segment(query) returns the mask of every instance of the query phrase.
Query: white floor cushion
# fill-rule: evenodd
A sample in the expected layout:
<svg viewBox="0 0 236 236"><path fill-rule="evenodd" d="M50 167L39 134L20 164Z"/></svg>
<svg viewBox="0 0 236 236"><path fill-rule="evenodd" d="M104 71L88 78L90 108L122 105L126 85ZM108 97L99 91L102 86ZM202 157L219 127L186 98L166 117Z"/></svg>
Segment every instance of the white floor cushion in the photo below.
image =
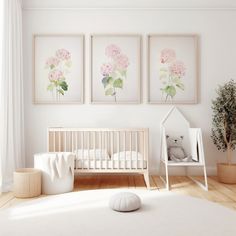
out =
<svg viewBox="0 0 236 236"><path fill-rule="evenodd" d="M114 195L110 198L110 200L109 204L110 208L116 211L124 212L128 212L136 210L140 208L141 206L141 200L138 195L135 194L130 192L122 192Z"/></svg>

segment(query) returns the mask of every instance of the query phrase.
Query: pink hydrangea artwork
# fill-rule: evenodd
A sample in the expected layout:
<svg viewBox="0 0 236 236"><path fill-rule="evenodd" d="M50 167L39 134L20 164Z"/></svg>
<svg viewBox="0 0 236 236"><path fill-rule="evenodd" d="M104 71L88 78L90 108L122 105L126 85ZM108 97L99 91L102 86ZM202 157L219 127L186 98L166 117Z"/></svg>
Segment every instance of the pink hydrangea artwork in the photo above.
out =
<svg viewBox="0 0 236 236"><path fill-rule="evenodd" d="M176 61L174 62L169 66L169 70L171 75L174 76L181 78L185 76L185 69L186 71L184 63L180 61Z"/></svg>
<svg viewBox="0 0 236 236"><path fill-rule="evenodd" d="M105 54L107 57L114 58L121 53L121 50L117 45L111 44L110 45L106 47L105 52Z"/></svg>
<svg viewBox="0 0 236 236"><path fill-rule="evenodd" d="M104 63L101 67L101 72L103 76L108 76L113 73L114 69L114 68L113 64L109 63Z"/></svg>
<svg viewBox="0 0 236 236"><path fill-rule="evenodd" d="M122 51L119 46L118 46L114 44L109 44L105 49L105 54L108 58L108 62L102 64L100 69L102 77L102 83L104 88L105 96L110 96L114 97L115 103L117 100L117 92L119 89L123 89L124 82L125 78L126 80L127 70L130 64L129 59L126 54L122 53Z"/></svg>
<svg viewBox="0 0 236 236"><path fill-rule="evenodd" d="M167 49L163 49L161 52L161 58L160 60L162 64L173 62L176 58L176 54L174 50L172 49L171 49L165 48Z"/></svg>
<svg viewBox="0 0 236 236"><path fill-rule="evenodd" d="M184 63L176 58L176 54L175 50L168 48L166 48L161 51L160 58L160 62L162 66L160 69L159 73L159 77L161 81L162 85L161 89L162 93L165 97L165 102L170 101L168 100L173 101L173 100L176 95L178 91L182 91L186 90L184 85L183 80L186 74L186 68Z"/></svg>
<svg viewBox="0 0 236 236"><path fill-rule="evenodd" d="M47 90L51 92L53 95L55 91L55 96L56 100L60 100L60 95L64 96L66 91L68 91L68 84L66 81L67 74L70 73L69 68L70 68L72 63L71 60L71 54L68 50L61 48L63 49L60 49L56 50L55 55L50 57L46 59L45 67L48 71L48 75L49 85L47 86Z"/></svg>
<svg viewBox="0 0 236 236"><path fill-rule="evenodd" d="M58 49L56 52L56 57L61 60L68 60L72 57L71 56L70 52L65 49Z"/></svg>

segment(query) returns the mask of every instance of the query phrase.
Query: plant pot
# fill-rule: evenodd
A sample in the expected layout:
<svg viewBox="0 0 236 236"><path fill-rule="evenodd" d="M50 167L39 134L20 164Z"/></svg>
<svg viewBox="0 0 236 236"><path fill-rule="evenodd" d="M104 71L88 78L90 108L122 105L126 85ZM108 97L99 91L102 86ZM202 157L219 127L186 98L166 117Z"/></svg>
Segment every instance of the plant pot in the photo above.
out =
<svg viewBox="0 0 236 236"><path fill-rule="evenodd" d="M218 163L217 166L217 171L219 183L220 182L228 184L236 184L236 164L230 164L222 163Z"/></svg>

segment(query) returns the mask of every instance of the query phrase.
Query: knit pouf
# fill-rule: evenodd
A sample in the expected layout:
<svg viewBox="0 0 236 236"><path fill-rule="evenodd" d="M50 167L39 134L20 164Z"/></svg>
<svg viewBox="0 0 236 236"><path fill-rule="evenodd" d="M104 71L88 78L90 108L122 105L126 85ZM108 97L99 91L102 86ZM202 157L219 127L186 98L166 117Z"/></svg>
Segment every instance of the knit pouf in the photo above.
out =
<svg viewBox="0 0 236 236"><path fill-rule="evenodd" d="M141 207L141 201L140 197L133 193L129 192L122 192L114 195L110 198L110 200L109 204L110 208L116 211L125 212L135 211Z"/></svg>

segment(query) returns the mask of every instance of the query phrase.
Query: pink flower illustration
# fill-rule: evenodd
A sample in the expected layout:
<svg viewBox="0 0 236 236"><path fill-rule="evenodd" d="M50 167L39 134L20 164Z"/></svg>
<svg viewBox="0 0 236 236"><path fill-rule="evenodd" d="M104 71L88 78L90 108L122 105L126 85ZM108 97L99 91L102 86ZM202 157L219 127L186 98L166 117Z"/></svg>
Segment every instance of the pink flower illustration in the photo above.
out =
<svg viewBox="0 0 236 236"><path fill-rule="evenodd" d="M51 66L56 67L60 62L61 61L57 58L55 57L51 57L47 59L46 64L47 66Z"/></svg>
<svg viewBox="0 0 236 236"><path fill-rule="evenodd" d="M114 97L114 101L117 102L117 95L121 89L123 89L125 81L127 77L127 70L130 63L129 62L129 58L123 53L119 47L113 44L109 44L105 49L105 55L109 58L108 62L102 64L100 69L101 71L102 76L102 80L101 81L104 88L105 97L106 96L110 96Z"/></svg>
<svg viewBox="0 0 236 236"><path fill-rule="evenodd" d="M115 59L116 65L118 69L123 70L127 69L127 68L129 65L129 60L127 56L123 54L120 54L116 56Z"/></svg>
<svg viewBox="0 0 236 236"><path fill-rule="evenodd" d="M170 74L181 78L182 77L185 75L186 69L184 63L180 61L176 61L172 63L169 68L170 72Z"/></svg>
<svg viewBox="0 0 236 236"><path fill-rule="evenodd" d="M107 46L105 50L106 57L107 56L111 58L114 58L115 57L121 53L121 49L117 46L113 44L112 44L108 46Z"/></svg>
<svg viewBox="0 0 236 236"><path fill-rule="evenodd" d="M72 57L71 56L70 52L65 49L58 49L56 52L56 57L62 60L68 60Z"/></svg>
<svg viewBox="0 0 236 236"><path fill-rule="evenodd" d="M49 71L51 72L49 74L48 77L51 82L53 81L57 81L63 78L63 72L59 70L56 69L56 70Z"/></svg>
<svg viewBox="0 0 236 236"><path fill-rule="evenodd" d="M176 54L174 50L172 49L171 49L165 48L167 49L163 49L161 52L161 56L160 60L162 64L166 63L170 63L175 60L176 56Z"/></svg>
<svg viewBox="0 0 236 236"><path fill-rule="evenodd" d="M103 76L107 76L111 75L114 70L114 66L110 63L106 63L102 64L101 68L101 72Z"/></svg>

